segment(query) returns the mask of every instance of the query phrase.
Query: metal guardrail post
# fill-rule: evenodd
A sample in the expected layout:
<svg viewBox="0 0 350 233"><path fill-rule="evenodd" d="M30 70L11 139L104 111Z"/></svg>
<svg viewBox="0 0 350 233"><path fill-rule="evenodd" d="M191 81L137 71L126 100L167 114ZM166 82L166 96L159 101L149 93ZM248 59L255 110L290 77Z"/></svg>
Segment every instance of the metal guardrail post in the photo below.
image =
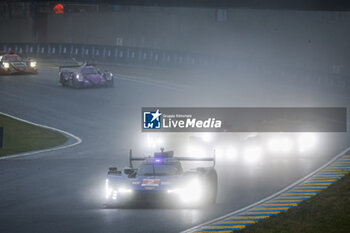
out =
<svg viewBox="0 0 350 233"><path fill-rule="evenodd" d="M204 63L200 61L204 59L198 55L195 55L183 52L179 52L155 49L119 46L78 44L68 43L4 43L0 42L0 51L6 52L10 49L16 53L25 56L41 58L54 57L62 59L73 58L97 61L116 61L123 64L139 64L155 66L168 67L177 66L175 65L190 66Z"/></svg>
<svg viewBox="0 0 350 233"><path fill-rule="evenodd" d="M3 148L3 137L4 139L3 134L3 127L0 127L0 148Z"/></svg>

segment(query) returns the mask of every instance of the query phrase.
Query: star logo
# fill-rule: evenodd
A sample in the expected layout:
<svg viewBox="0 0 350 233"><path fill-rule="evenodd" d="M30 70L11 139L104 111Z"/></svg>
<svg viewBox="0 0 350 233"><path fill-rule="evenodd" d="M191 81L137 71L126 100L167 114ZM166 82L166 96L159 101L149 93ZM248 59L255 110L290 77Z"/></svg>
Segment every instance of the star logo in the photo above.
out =
<svg viewBox="0 0 350 233"><path fill-rule="evenodd" d="M162 113L161 113L158 108L156 111L144 111L143 114L143 128L146 129L160 129L161 127L161 117Z"/></svg>
<svg viewBox="0 0 350 233"><path fill-rule="evenodd" d="M163 115L160 113L159 114L159 109L156 109L158 110L154 113L151 113L151 114L153 117L151 121L152 122L155 120L159 121L159 116Z"/></svg>

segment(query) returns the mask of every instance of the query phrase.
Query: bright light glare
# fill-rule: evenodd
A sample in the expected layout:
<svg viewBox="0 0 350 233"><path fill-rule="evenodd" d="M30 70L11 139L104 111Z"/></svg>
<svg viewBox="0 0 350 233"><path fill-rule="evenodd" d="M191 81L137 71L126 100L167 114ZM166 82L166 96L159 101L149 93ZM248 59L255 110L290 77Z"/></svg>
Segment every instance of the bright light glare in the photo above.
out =
<svg viewBox="0 0 350 233"><path fill-rule="evenodd" d="M219 147L215 149L215 153L218 158L223 159L227 159L232 160L237 158L238 154L238 150L234 146L231 146L227 147Z"/></svg>
<svg viewBox="0 0 350 233"><path fill-rule="evenodd" d="M35 66L36 68L37 62L36 61L32 61L31 63L30 61L30 67L34 68Z"/></svg>
<svg viewBox="0 0 350 233"><path fill-rule="evenodd" d="M289 153L292 149L292 141L288 138L282 137L280 138L275 138L271 139L268 143L268 147L272 152L279 153Z"/></svg>
<svg viewBox="0 0 350 233"><path fill-rule="evenodd" d="M105 190L106 198L108 199L110 197L111 193L112 190L109 188L109 181L110 180L106 179L105 184Z"/></svg>
<svg viewBox="0 0 350 233"><path fill-rule="evenodd" d="M208 133L201 133L200 136L204 142L211 142L212 140L212 134Z"/></svg>
<svg viewBox="0 0 350 233"><path fill-rule="evenodd" d="M106 179L105 182L105 195L106 199L113 198L111 199L116 199L118 193L123 194L128 194L132 193L132 190L127 188L122 187L116 190L111 187L110 187L109 183L109 179Z"/></svg>
<svg viewBox="0 0 350 233"><path fill-rule="evenodd" d="M258 146L246 146L243 151L244 161L247 163L251 164L255 163L259 161L262 155L262 149Z"/></svg>
<svg viewBox="0 0 350 233"><path fill-rule="evenodd" d="M113 200L117 199L117 192L115 191L113 191L112 199L115 199Z"/></svg>
<svg viewBox="0 0 350 233"><path fill-rule="evenodd" d="M83 76L79 74L76 74L76 79L77 77L78 81L81 81L79 82L83 81Z"/></svg>
<svg viewBox="0 0 350 233"><path fill-rule="evenodd" d="M120 193L124 193L122 194L126 193L130 193L133 191L131 189L123 188L119 188L118 191Z"/></svg>
<svg viewBox="0 0 350 233"><path fill-rule="evenodd" d="M220 147L219 147L215 149L215 154L217 158L223 158L224 156L224 149Z"/></svg>
<svg viewBox="0 0 350 233"><path fill-rule="evenodd" d="M190 145L188 148L188 152L190 156L197 157L201 157L205 156L205 151L202 147L193 145Z"/></svg>
<svg viewBox="0 0 350 233"><path fill-rule="evenodd" d="M147 141L146 139L147 145L147 147L153 149L157 149L158 147L158 149L162 147L164 147L164 139L160 137L156 137L149 135L147 135Z"/></svg>
<svg viewBox="0 0 350 233"><path fill-rule="evenodd" d="M179 193L180 191L180 189L170 189L166 191L169 193Z"/></svg>
<svg viewBox="0 0 350 233"><path fill-rule="evenodd" d="M226 158L231 159L231 160L237 158L238 152L238 151L235 147L231 146L227 148L225 152L226 156Z"/></svg>
<svg viewBox="0 0 350 233"><path fill-rule="evenodd" d="M195 179L191 180L187 185L181 188L177 188L169 190L166 191L169 193L173 193L179 195L180 198L182 202L189 203L197 203L201 201L203 196L203 188L200 182L196 177Z"/></svg>
<svg viewBox="0 0 350 233"><path fill-rule="evenodd" d="M112 73L108 73L108 75L106 75L106 79L108 80L112 80L113 76L113 74Z"/></svg>
<svg viewBox="0 0 350 233"><path fill-rule="evenodd" d="M3 62L4 68L8 69L10 65L8 62L4 62L4 64Z"/></svg>
<svg viewBox="0 0 350 233"><path fill-rule="evenodd" d="M202 194L202 188L198 179L193 179L193 180L189 182L185 188L181 190L180 195L182 201L187 202L198 202L201 200Z"/></svg>
<svg viewBox="0 0 350 233"><path fill-rule="evenodd" d="M303 133L299 135L298 142L298 146L299 152L307 152L314 148L317 142L317 138L315 133Z"/></svg>

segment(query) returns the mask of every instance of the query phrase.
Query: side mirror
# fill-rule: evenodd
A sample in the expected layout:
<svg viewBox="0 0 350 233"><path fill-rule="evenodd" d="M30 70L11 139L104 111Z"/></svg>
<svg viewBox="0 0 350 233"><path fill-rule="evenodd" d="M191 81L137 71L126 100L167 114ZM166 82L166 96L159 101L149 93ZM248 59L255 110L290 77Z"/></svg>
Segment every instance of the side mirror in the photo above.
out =
<svg viewBox="0 0 350 233"><path fill-rule="evenodd" d="M136 169L128 167L124 168L124 173L127 175L129 175L135 172Z"/></svg>
<svg viewBox="0 0 350 233"><path fill-rule="evenodd" d="M117 167L110 167L108 173L108 174L117 175L121 175L121 171L119 171L118 172Z"/></svg>

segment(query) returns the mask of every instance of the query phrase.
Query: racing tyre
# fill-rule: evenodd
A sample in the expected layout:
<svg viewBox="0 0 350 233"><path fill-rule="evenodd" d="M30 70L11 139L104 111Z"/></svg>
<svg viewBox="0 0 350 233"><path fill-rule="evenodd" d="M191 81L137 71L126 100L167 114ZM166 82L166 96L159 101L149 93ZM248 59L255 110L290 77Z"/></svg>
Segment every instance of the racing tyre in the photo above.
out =
<svg viewBox="0 0 350 233"><path fill-rule="evenodd" d="M62 86L63 87L67 87L68 85L67 86L67 81L64 80L61 74L60 77L60 82Z"/></svg>
<svg viewBox="0 0 350 233"><path fill-rule="evenodd" d="M114 87L114 80L112 79L111 81L107 81L107 84L103 87L110 88Z"/></svg>
<svg viewBox="0 0 350 233"><path fill-rule="evenodd" d="M74 77L70 77L69 81L69 85L68 86L72 88L75 88L73 78Z"/></svg>
<svg viewBox="0 0 350 233"><path fill-rule="evenodd" d="M114 80L112 80L112 81L109 85L108 87L113 88L114 86Z"/></svg>

